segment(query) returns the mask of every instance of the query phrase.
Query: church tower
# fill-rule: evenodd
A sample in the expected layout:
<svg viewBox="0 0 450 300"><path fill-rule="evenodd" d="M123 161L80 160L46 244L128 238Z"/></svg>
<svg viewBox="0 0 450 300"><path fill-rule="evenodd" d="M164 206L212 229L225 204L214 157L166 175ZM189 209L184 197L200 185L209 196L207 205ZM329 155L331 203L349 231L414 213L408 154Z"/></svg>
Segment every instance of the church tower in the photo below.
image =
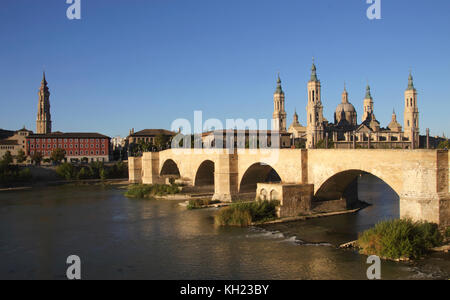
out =
<svg viewBox="0 0 450 300"><path fill-rule="evenodd" d="M413 82L413 78L410 72L408 82L408 86L405 92L405 97L404 120L404 136L408 138L413 144L414 149L419 147L419 114L417 102L417 92L414 86Z"/></svg>
<svg viewBox="0 0 450 300"><path fill-rule="evenodd" d="M373 99L371 95L370 87L371 86L367 85L366 90L366 94L364 100L363 106L364 108L364 112L362 118L363 123L369 117L373 114L374 110L374 106Z"/></svg>
<svg viewBox="0 0 450 300"><path fill-rule="evenodd" d="M323 107L321 101L321 84L317 77L316 71L316 67L313 60L311 72L311 76L310 80L307 85L308 93L307 116L307 148L314 148L318 141L322 140L324 135L323 116Z"/></svg>
<svg viewBox="0 0 450 300"><path fill-rule="evenodd" d="M282 89L281 84L281 80L278 74L277 85L277 87L273 97L274 105L274 110L272 124L272 130L277 131L283 132L286 131L286 115L287 117L285 110L285 95Z"/></svg>
<svg viewBox="0 0 450 300"><path fill-rule="evenodd" d="M43 77L39 91L38 95L39 95L38 111L36 125L36 134L46 134L51 133L51 124L50 103L49 98L50 94L45 76L45 71Z"/></svg>

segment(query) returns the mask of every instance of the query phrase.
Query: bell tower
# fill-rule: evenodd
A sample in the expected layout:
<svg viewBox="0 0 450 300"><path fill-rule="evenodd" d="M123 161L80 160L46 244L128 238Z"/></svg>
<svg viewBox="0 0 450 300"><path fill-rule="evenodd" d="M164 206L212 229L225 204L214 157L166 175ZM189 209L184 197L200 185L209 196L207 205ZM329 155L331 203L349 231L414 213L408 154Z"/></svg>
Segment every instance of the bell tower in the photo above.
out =
<svg viewBox="0 0 450 300"><path fill-rule="evenodd" d="M370 87L368 84L366 88L366 93L363 104L364 110L364 112L362 118L363 123L369 117L373 114L374 110L374 106L373 99L371 95L371 92Z"/></svg>
<svg viewBox="0 0 450 300"><path fill-rule="evenodd" d="M40 89L38 93L39 96L38 109L36 125L36 134L46 134L51 133L51 124L50 103L49 98L50 94L45 76L45 72L44 71Z"/></svg>
<svg viewBox="0 0 450 300"><path fill-rule="evenodd" d="M307 115L307 148L314 148L318 141L323 139L324 131L323 120L323 107L321 101L321 84L317 77L316 71L316 67L313 58L313 62L311 70L311 76L310 80L307 85L308 94Z"/></svg>
<svg viewBox="0 0 450 300"><path fill-rule="evenodd" d="M414 86L412 74L410 72L408 80L408 86L406 90L404 95L405 99L404 118L404 136L407 137L412 144L414 148L419 148L419 112L417 102L417 91Z"/></svg>
<svg viewBox="0 0 450 300"><path fill-rule="evenodd" d="M281 132L286 131L286 115L287 117L285 110L285 95L282 89L281 84L281 80L278 74L277 85L277 87L273 97L274 105L274 111L272 121L273 122L272 126L272 130Z"/></svg>

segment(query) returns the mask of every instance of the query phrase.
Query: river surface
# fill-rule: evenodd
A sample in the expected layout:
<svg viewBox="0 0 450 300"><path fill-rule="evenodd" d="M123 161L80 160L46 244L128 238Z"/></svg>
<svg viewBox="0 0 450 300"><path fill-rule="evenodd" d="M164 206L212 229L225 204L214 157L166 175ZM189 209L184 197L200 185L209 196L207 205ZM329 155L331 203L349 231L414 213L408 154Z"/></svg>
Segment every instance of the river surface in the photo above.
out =
<svg viewBox="0 0 450 300"><path fill-rule="evenodd" d="M196 210L187 210L179 205L179 201L128 199L122 195L125 190L109 186L64 186L37 188L28 191L0 192L0 279L66 279L67 256L78 255L81 259L82 279L366 279L367 258L352 251L336 249L336 245L356 239L358 233L382 219L398 217L399 212L397 195L380 181L372 177L362 177L359 183L359 194L361 199L374 204L358 213L291 223L254 228L218 228L212 223L216 209ZM450 254L439 253L414 263L381 262L382 279L450 279Z"/></svg>

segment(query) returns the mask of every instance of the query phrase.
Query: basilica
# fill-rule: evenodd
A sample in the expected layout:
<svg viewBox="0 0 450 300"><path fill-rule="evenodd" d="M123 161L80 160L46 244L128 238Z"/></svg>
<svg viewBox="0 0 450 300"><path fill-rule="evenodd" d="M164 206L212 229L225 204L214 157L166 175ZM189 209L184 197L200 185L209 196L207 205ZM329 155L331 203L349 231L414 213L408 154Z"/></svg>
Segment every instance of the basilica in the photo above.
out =
<svg viewBox="0 0 450 300"><path fill-rule="evenodd" d="M393 111L391 121L383 128L375 116L374 109L374 102L369 85L367 85L363 105L364 109L361 121L358 125L357 113L354 107L350 102L348 93L345 87L341 97L341 102L337 107L334 114L334 122L329 122L323 115L323 106L321 96L321 83L317 75L316 67L313 61L311 72L311 77L307 84L308 97L306 110L307 114L306 126L301 126L296 111L294 115L293 122L287 130L286 125L285 97L279 76L274 97L273 130L290 133L292 141L296 144L300 142L308 148L371 148L386 149L390 148L409 149L419 148L419 116L417 100L417 92L414 86L412 75L409 75L408 84L404 94L404 122L403 126L398 122L395 111Z"/></svg>

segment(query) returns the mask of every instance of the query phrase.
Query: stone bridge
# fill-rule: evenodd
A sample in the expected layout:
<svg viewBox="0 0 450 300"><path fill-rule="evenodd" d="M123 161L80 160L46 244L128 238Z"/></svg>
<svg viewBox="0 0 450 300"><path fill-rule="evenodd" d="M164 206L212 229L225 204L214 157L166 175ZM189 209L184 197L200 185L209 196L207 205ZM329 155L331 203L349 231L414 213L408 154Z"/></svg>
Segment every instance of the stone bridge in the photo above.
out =
<svg viewBox="0 0 450 300"><path fill-rule="evenodd" d="M129 158L129 182L146 184L165 183L170 176L181 180L194 187L213 193L213 199L231 201L246 193L255 193L257 184L263 182L280 182L288 184L312 184L314 188L314 200L319 201L329 201L343 198L345 192L351 183L362 174L371 174L382 180L396 192L400 200L400 217L409 217L415 220L426 220L443 225L450 225L449 154L447 150L424 150L326 149L241 149L230 152L220 149L172 149L159 152L144 153L143 157Z"/></svg>

